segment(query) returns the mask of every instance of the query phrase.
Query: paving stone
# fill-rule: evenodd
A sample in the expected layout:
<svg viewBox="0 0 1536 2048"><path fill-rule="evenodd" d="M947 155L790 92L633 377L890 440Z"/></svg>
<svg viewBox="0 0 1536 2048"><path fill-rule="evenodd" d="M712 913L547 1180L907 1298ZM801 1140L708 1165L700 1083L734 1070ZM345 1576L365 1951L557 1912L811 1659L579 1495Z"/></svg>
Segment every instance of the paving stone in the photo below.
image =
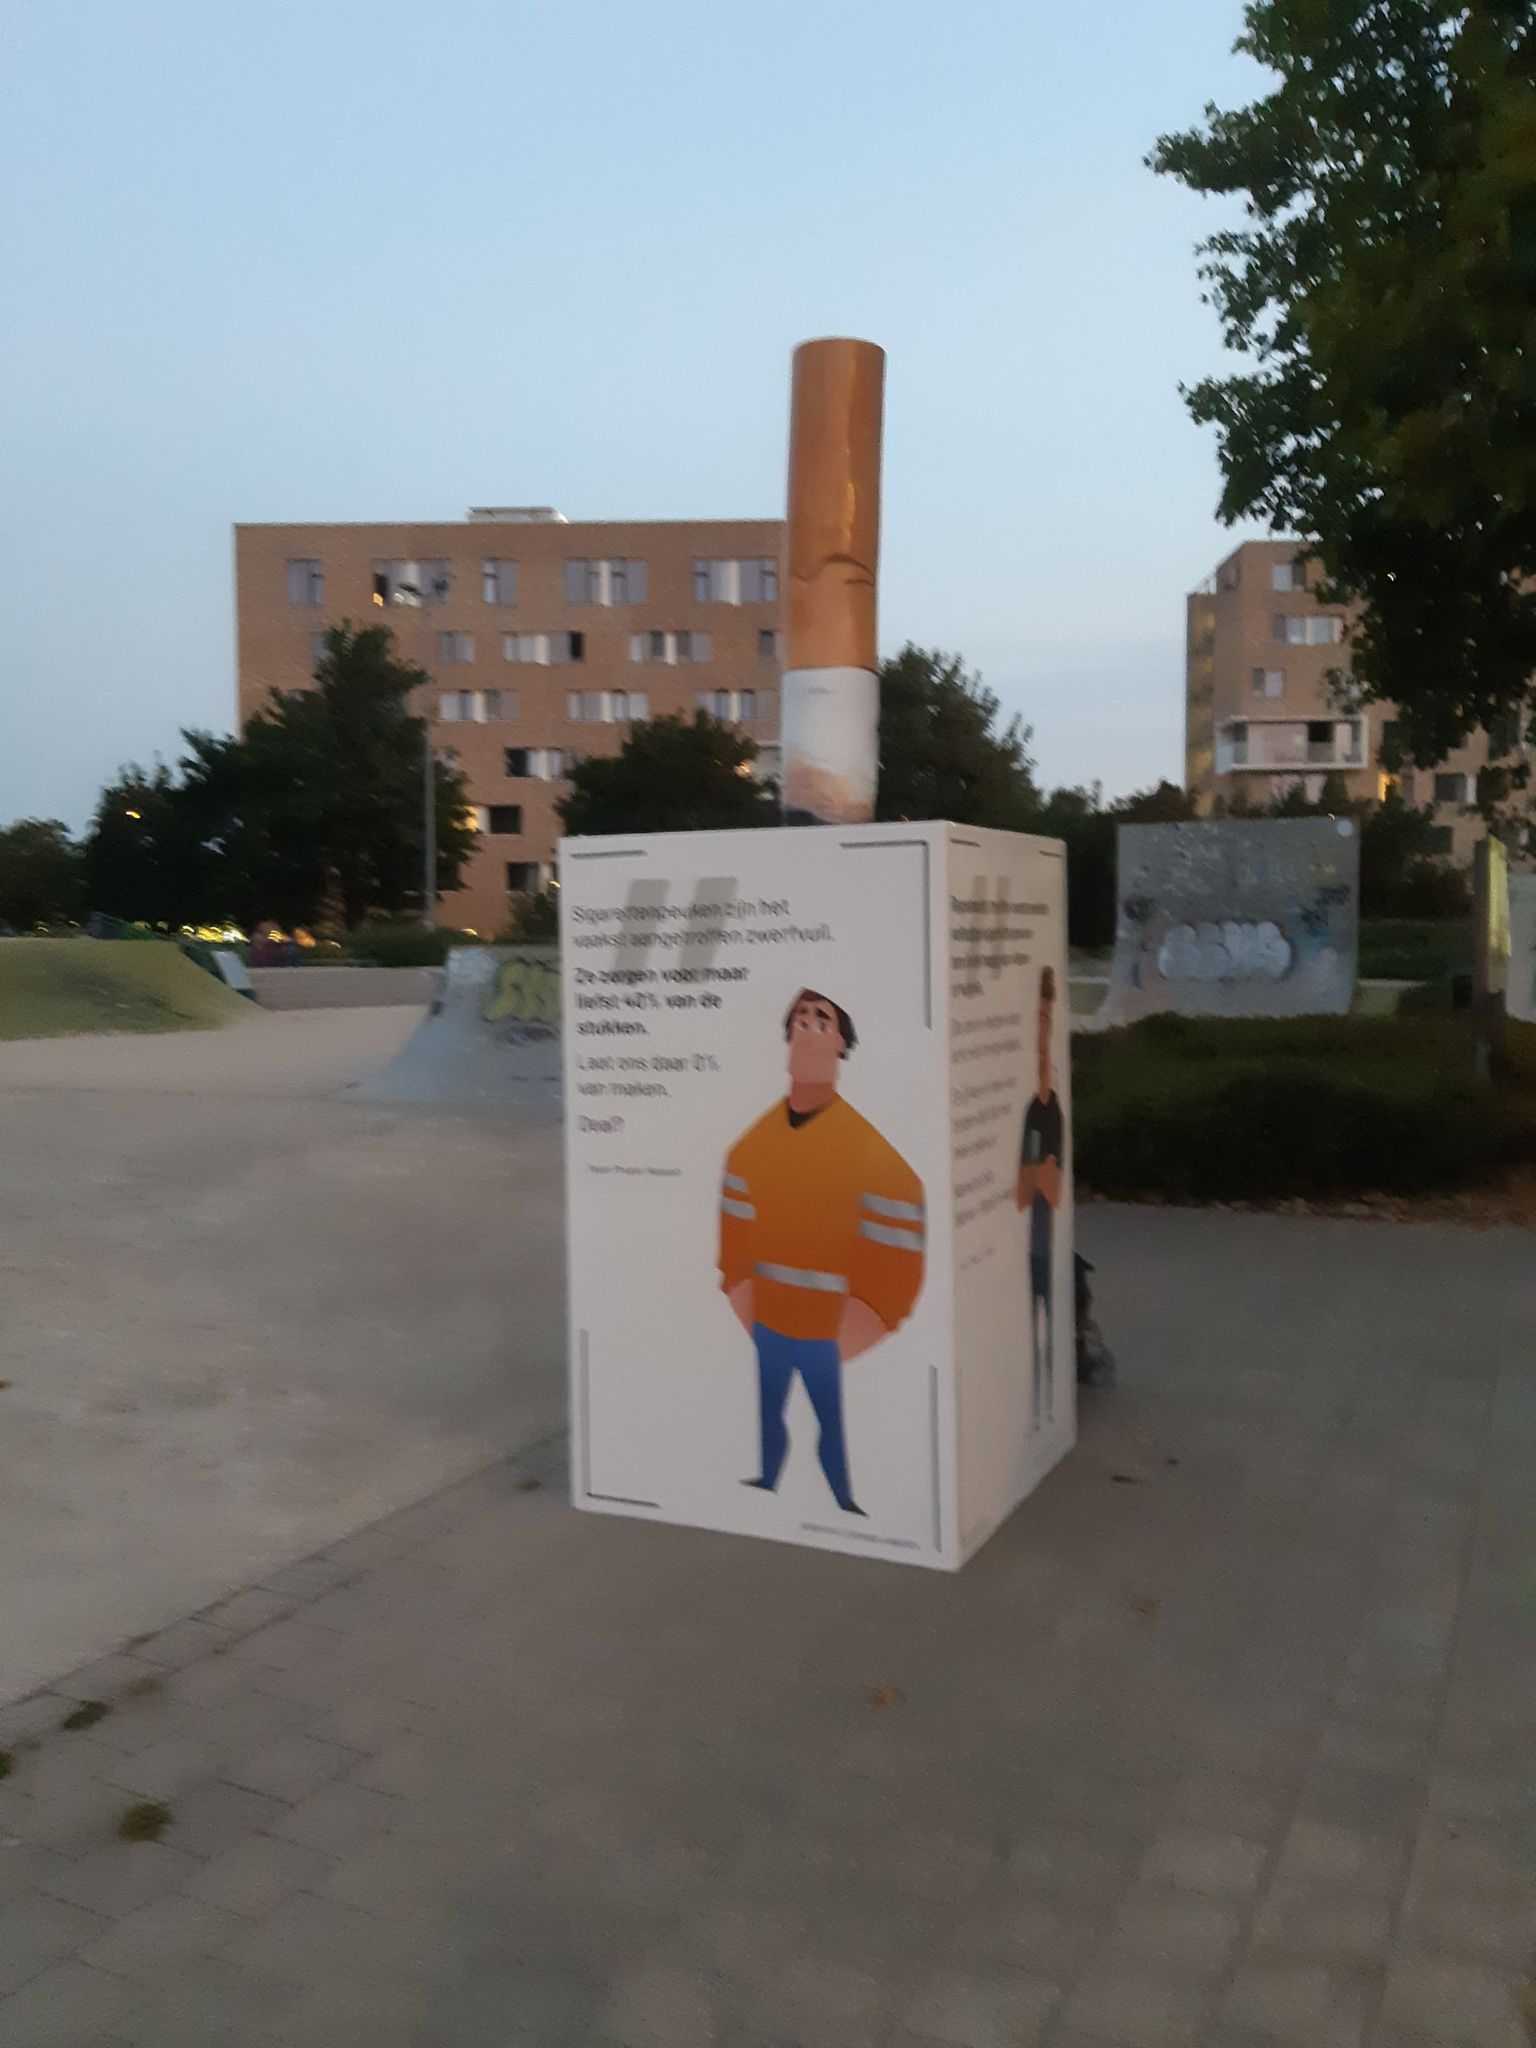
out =
<svg viewBox="0 0 1536 2048"><path fill-rule="evenodd" d="M176 1796L187 1784L208 1778L216 1762L216 1754L204 1741L178 1733L148 1746L132 1755L113 1759L108 1781L123 1791L174 1804Z"/></svg>
<svg viewBox="0 0 1536 2048"><path fill-rule="evenodd" d="M54 1895L89 1911L112 1916L123 1915L170 1891L181 1888L198 1866L195 1858L164 1842L114 1842L73 1861L54 1881Z"/></svg>
<svg viewBox="0 0 1536 2048"><path fill-rule="evenodd" d="M187 1876L185 1888L191 1895L252 1918L264 1918L295 1892L322 1888L334 1867L332 1859L321 1851L266 1835L255 1835L216 1856Z"/></svg>
<svg viewBox="0 0 1536 2048"><path fill-rule="evenodd" d="M6 1833L0 1824L0 1908L32 1891L48 1893L53 1879L67 1867L68 1859L60 1852Z"/></svg>
<svg viewBox="0 0 1536 2048"><path fill-rule="evenodd" d="M266 1575L261 1584L261 1590L307 1603L346 1581L352 1574L345 1565L328 1558L315 1557L296 1562Z"/></svg>
<svg viewBox="0 0 1536 2048"><path fill-rule="evenodd" d="M720 2030L718 1987L706 1975L675 1967L647 1963L619 1974L599 2018L599 2030L606 2039L628 2048L716 2048ZM513 2008L521 2024L528 2025L530 2018L520 1999ZM583 2001L579 2000L566 2023L571 2024L580 2016Z"/></svg>
<svg viewBox="0 0 1536 2048"><path fill-rule="evenodd" d="M1027 1973L1063 1984L1074 1980L1089 1953L1103 1941L1113 1900L1105 1900L1091 1910L1080 1904L1011 1884L999 1892L993 1891L973 1901L962 1916L951 1942L956 1956L983 1957L1011 1964Z"/></svg>
<svg viewBox="0 0 1536 2048"><path fill-rule="evenodd" d="M179 1894L168 1894L119 1919L103 1936L88 1943L79 1953L82 1962L129 1977L156 1977L164 1968L179 1964L187 1957L214 1954L238 1932L243 1924L239 1916L201 1900Z"/></svg>
<svg viewBox="0 0 1536 2048"><path fill-rule="evenodd" d="M385 1795L354 1784L329 1784L296 1805L273 1830L277 1835L341 1856L387 1827L399 1808L399 1802Z"/></svg>
<svg viewBox="0 0 1536 2048"><path fill-rule="evenodd" d="M367 1692L342 1703L312 1723L308 1731L314 1738L365 1753L376 1753L395 1743L424 1736L433 1718L428 1709Z"/></svg>
<svg viewBox="0 0 1536 2048"><path fill-rule="evenodd" d="M295 1604L294 1599L266 1588L256 1587L243 1590L203 1611L198 1618L216 1627L239 1635L261 1628L291 1613Z"/></svg>
<svg viewBox="0 0 1536 2048"><path fill-rule="evenodd" d="M118 2019L137 2002L140 1993L130 1981L72 1960L54 1965L0 2003L0 2038L7 2048L75 2048Z"/></svg>
<svg viewBox="0 0 1536 2048"><path fill-rule="evenodd" d="M248 1756L225 1766L223 1776L232 1784L290 1802L301 1801L338 1776L357 1759L352 1752L297 1732L289 1732L258 1748Z"/></svg>
<svg viewBox="0 0 1536 2048"><path fill-rule="evenodd" d="M112 2028L132 2048L274 2048L286 2039L292 2048L326 2048L325 2037L310 2030L302 2010L307 2001L292 1980L256 1972L219 1957L184 1959L157 1991L142 1983L137 1986L139 2000Z"/></svg>
<svg viewBox="0 0 1536 2048"><path fill-rule="evenodd" d="M93 1700L115 1701L131 1687L161 1676L161 1668L131 1653L121 1652L102 1657L72 1673L57 1683L53 1690L77 1701Z"/></svg>
<svg viewBox="0 0 1536 2048"><path fill-rule="evenodd" d="M77 1702L73 1697L52 1690L0 1705L0 1747L12 1748L30 1738L50 1733Z"/></svg>
<svg viewBox="0 0 1536 2048"><path fill-rule="evenodd" d="M1315 1962L1251 1960L1237 1972L1222 2008L1222 2019L1297 2048L1360 2048L1375 2000L1378 1978L1353 1970L1335 1969Z"/></svg>
<svg viewBox="0 0 1536 2048"><path fill-rule="evenodd" d="M27 1893L0 1908L0 1994L8 1994L100 1934L108 1924L104 1916L59 1899L37 1893ZM6 2038L0 2028L0 2041Z"/></svg>
<svg viewBox="0 0 1536 2048"><path fill-rule="evenodd" d="M1490 1963L1436 1956L1406 1955L1396 1958L1388 1974L1383 2012L1386 2024L1418 2029L1430 2037L1443 2036L1458 2041L1480 2038L1482 2031L1521 2022L1516 1985L1509 1970Z"/></svg>
<svg viewBox="0 0 1536 2048"><path fill-rule="evenodd" d="M1111 1896L1121 1891L1134 1864L1135 1844L1110 1835L1061 1829L1031 1830L1010 1852L1009 1873L1020 1883L1050 1895L1082 1901Z"/></svg>
<svg viewBox="0 0 1536 2048"><path fill-rule="evenodd" d="M1395 1896L1403 1880L1407 1862L1407 1848L1397 1839L1368 1830L1309 1819L1297 1821L1285 1837L1273 1878L1278 1885L1316 1885L1352 1888L1375 1897Z"/></svg>
<svg viewBox="0 0 1536 2048"><path fill-rule="evenodd" d="M873 1973L813 1952L794 1957L772 1979L753 1986L751 2000L754 2020L771 2039L776 2033L800 2048L875 2048L889 2027L891 1995L884 1981Z"/></svg>
<svg viewBox="0 0 1536 2048"><path fill-rule="evenodd" d="M1065 2006L1065 2026L1131 2048L1186 2048L1198 2039L1208 1996L1204 1986L1130 1960L1115 1960L1103 1966L1093 1963Z"/></svg>
<svg viewBox="0 0 1536 2048"><path fill-rule="evenodd" d="M1252 1943L1255 1954L1267 1952L1316 1961L1371 1963L1384 1959L1391 1936L1391 1915L1388 1900L1361 1895L1346 1887L1334 1889L1323 1884L1293 1883L1273 1885L1260 1906L1253 1924Z"/></svg>
<svg viewBox="0 0 1536 2048"><path fill-rule="evenodd" d="M1024 2048L1041 2040L1046 2022L1062 1997L1059 1985L1010 1970L994 1969L984 1972L952 1973L933 1978L921 1991L902 2019L909 2030L957 2048Z"/></svg>
<svg viewBox="0 0 1536 2048"><path fill-rule="evenodd" d="M1275 1782L1236 1777L1213 1769L1204 1769L1181 1783L1170 1801L1170 1811L1180 1825L1209 1834L1240 1837L1257 1844L1271 1841L1289 1818L1296 1798L1291 1789Z"/></svg>
<svg viewBox="0 0 1536 2048"><path fill-rule="evenodd" d="M1220 1896L1245 1896L1257 1889L1267 1856L1265 1846L1234 1835L1187 1829L1167 1832L1155 1841L1143 1865L1143 1877L1194 1891Z"/></svg>
<svg viewBox="0 0 1536 2048"><path fill-rule="evenodd" d="M217 1650L228 1648L228 1636L223 1632L196 1618L188 1618L128 1646L131 1654L147 1663L165 1670L178 1670Z"/></svg>
<svg viewBox="0 0 1536 2048"><path fill-rule="evenodd" d="M214 1778L181 1791L174 1804L174 1846L200 1858L216 1857L258 1831L272 1827L288 1809L285 1802Z"/></svg>
<svg viewBox="0 0 1536 2048"><path fill-rule="evenodd" d="M314 1625L301 1613L256 1629L244 1636L228 1654L239 1667L287 1671L294 1670L334 1654L336 1647L335 1633Z"/></svg>
<svg viewBox="0 0 1536 2048"><path fill-rule="evenodd" d="M1109 1946L1121 1955L1139 1955L1171 1973L1205 1977L1222 1971L1242 1931L1244 1908L1228 1899L1172 1887L1138 1886L1122 1903L1110 1926Z"/></svg>
<svg viewBox="0 0 1536 2048"><path fill-rule="evenodd" d="M1401 1940L1407 1949L1497 1962L1512 1968L1531 1964L1536 1957L1536 1891L1523 1889L1498 1900L1485 1894L1470 1898L1447 1892L1422 1892L1410 1898L1404 1916Z"/></svg>

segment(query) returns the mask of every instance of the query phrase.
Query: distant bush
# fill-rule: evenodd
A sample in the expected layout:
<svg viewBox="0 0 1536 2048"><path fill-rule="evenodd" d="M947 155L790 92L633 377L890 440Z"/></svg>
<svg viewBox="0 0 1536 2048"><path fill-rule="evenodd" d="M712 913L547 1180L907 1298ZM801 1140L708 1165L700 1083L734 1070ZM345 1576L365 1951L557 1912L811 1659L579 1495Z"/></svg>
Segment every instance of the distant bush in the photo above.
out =
<svg viewBox="0 0 1536 2048"><path fill-rule="evenodd" d="M1473 946L1470 919L1455 920L1417 918L1362 921L1359 942L1359 975L1364 979L1435 981L1471 971Z"/></svg>
<svg viewBox="0 0 1536 2048"><path fill-rule="evenodd" d="M359 963L390 967L434 966L443 964L451 947L484 943L476 934L443 928L429 929L418 922L369 920L351 931L346 938L345 949L349 958Z"/></svg>
<svg viewBox="0 0 1536 2048"><path fill-rule="evenodd" d="M1465 1017L1236 1021L1155 1017L1127 1030L1077 1038L1073 1047L1077 1171L1099 1195L1188 1202L1261 1201L1371 1193L1415 1194L1468 1185L1536 1156L1536 1091L1498 1092L1474 1084L1470 1028Z"/></svg>
<svg viewBox="0 0 1536 2048"><path fill-rule="evenodd" d="M538 892L515 897L507 925L498 936L499 943L545 943L557 941L559 936L558 890L547 888Z"/></svg>

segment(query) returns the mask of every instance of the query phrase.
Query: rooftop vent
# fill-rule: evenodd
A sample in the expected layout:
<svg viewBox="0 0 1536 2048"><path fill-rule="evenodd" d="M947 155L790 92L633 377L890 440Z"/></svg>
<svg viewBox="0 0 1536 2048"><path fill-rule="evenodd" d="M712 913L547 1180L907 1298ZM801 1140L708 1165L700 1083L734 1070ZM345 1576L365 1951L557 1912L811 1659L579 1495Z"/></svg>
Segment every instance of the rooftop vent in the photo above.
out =
<svg viewBox="0 0 1536 2048"><path fill-rule="evenodd" d="M562 513L549 506L490 506L469 508L467 518L470 523L501 523L524 524L547 523L568 523Z"/></svg>

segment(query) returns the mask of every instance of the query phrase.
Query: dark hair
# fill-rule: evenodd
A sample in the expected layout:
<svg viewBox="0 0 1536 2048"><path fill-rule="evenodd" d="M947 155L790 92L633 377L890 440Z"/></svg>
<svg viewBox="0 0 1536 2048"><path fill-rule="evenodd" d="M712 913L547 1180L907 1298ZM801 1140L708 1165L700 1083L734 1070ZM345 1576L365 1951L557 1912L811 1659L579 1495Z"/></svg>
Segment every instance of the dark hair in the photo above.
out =
<svg viewBox="0 0 1536 2048"><path fill-rule="evenodd" d="M843 1043L842 1057L846 1058L848 1054L857 1044L857 1035L850 1014L832 999L811 988L803 988L794 998L785 1014L784 1029L786 1040L790 1039L795 1011L802 1003L817 1002L825 1004L834 1011Z"/></svg>
<svg viewBox="0 0 1536 2048"><path fill-rule="evenodd" d="M1053 967L1047 965L1041 969L1040 986L1040 1001L1053 1003L1056 998L1056 979Z"/></svg>

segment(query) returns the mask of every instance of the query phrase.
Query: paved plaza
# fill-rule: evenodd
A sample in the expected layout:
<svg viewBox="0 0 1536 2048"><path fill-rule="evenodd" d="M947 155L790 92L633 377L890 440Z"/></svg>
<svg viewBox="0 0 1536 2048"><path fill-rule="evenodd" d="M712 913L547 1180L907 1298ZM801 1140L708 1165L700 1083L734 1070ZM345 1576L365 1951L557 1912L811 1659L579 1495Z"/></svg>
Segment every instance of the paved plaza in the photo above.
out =
<svg viewBox="0 0 1536 2048"><path fill-rule="evenodd" d="M1091 1207L1080 1218L1123 1381L1084 1409L1080 1447L958 1577L569 1511L560 1438L535 1399L511 1454L302 1560L228 1581L217 1599L0 1711L16 1768L0 1789L0 2041L8 2048L168 2048L215 2043L322 2048L1174 2048L1528 2048L1519 2010L1536 1936L1536 1503L1535 1264L1524 1232ZM556 1387L559 1337L531 1299L560 1289L554 1262L526 1284L506 1358L511 1378ZM140 1800L170 1809L161 1841L119 1842L117 1819ZM59 1724L85 1698L113 1709L86 1729Z"/></svg>

